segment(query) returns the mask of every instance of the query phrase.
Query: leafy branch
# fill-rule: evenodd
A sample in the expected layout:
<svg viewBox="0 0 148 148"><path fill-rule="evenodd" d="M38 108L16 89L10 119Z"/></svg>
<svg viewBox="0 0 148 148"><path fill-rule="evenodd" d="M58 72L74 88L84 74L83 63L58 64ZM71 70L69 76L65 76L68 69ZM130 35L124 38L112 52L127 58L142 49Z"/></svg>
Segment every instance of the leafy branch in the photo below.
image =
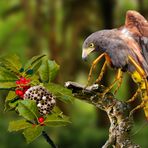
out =
<svg viewBox="0 0 148 148"><path fill-rule="evenodd" d="M5 100L5 111L14 111L20 116L19 120L10 121L8 129L11 132L15 132L22 131L22 133L26 139L27 143L34 141L38 136L42 135L49 144L54 148L56 147L54 143L51 139L47 134L44 127L51 127L64 126L70 123L70 121L68 117L64 115L62 111L55 104L56 100L59 99L64 102L72 102L74 98L71 93L71 91L67 89L62 86L55 84L52 82L55 78L59 70L59 65L54 61L49 60L45 55L36 56L31 59L24 65L21 62L21 61L17 55L9 55L0 58L0 90L7 90L8 94ZM45 110L42 113L41 110Z"/></svg>

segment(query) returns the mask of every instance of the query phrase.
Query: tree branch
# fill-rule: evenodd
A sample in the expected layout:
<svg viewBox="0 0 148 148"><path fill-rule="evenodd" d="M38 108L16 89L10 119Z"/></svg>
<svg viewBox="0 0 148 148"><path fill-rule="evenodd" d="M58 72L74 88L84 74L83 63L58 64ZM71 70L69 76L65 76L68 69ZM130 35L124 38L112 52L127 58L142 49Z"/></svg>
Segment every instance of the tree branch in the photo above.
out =
<svg viewBox="0 0 148 148"><path fill-rule="evenodd" d="M52 140L45 131L42 131L42 134L44 138L47 142L50 146L51 145L52 148L58 148L56 146Z"/></svg>
<svg viewBox="0 0 148 148"><path fill-rule="evenodd" d="M130 132L132 128L133 124L133 118L130 116L129 118L130 109L129 105L126 103L115 98L113 94L109 92L104 96L102 96L102 93L105 89L106 88L102 85L94 84L88 87L83 86L77 83L68 81L70 82L68 82L65 83L65 87L72 90L73 95L79 99L87 102L106 112L110 121L109 136L108 140L106 142L102 148L108 148L111 146L115 147L116 148L140 148L140 146L133 143L130 138Z"/></svg>

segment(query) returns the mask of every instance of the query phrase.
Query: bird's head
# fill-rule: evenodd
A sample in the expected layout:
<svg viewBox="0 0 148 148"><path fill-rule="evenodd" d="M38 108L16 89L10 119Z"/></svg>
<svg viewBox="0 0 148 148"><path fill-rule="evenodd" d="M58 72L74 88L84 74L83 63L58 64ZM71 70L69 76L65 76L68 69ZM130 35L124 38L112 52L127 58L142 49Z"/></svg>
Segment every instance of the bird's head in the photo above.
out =
<svg viewBox="0 0 148 148"><path fill-rule="evenodd" d="M87 37L83 44L82 49L82 59L85 60L86 60L86 59L88 55L96 50L96 46L95 41L94 34L92 34L88 37Z"/></svg>
<svg viewBox="0 0 148 148"><path fill-rule="evenodd" d="M87 37L83 44L82 49L82 59L85 60L86 60L86 59L90 53L97 51L99 51L99 49L103 49L104 46L102 46L103 41L103 37L102 36L104 33L104 31L100 31L93 33L89 36Z"/></svg>

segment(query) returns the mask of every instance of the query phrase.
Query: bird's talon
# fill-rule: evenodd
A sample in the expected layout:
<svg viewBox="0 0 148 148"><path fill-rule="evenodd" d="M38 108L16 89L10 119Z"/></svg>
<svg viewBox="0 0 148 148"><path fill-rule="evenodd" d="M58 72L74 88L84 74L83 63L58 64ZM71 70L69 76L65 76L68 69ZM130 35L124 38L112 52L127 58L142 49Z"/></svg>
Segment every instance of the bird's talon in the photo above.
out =
<svg viewBox="0 0 148 148"><path fill-rule="evenodd" d="M101 94L101 98L104 98L106 94L106 92L104 92Z"/></svg>
<svg viewBox="0 0 148 148"><path fill-rule="evenodd" d="M126 103L130 103L134 101L135 100L128 99L130 100L125 101Z"/></svg>

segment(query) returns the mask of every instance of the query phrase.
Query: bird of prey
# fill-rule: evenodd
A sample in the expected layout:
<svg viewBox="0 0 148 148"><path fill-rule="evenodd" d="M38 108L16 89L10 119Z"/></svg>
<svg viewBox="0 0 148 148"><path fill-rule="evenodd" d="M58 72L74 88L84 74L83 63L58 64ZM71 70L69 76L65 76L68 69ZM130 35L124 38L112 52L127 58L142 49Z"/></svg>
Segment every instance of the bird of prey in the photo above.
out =
<svg viewBox="0 0 148 148"><path fill-rule="evenodd" d="M139 13L137 11L129 10L126 14L125 24L117 29L103 30L92 33L91 35L87 37L83 44L82 49L82 58L85 60L90 53L99 51L101 53L98 58L93 61L92 66L90 70L88 78L88 82L89 82L92 75L92 71L96 66L99 61L104 57L105 57L105 62L103 66L99 76L96 82L100 82L102 78L107 65L110 65L113 69L117 69L117 75L113 83L108 87L104 93L104 94L108 92L115 84L117 82L118 82L118 86L116 90L117 91L122 81L122 76L123 72L127 72L130 73L134 81L138 84L138 88L139 88L133 97L129 102L134 100L139 92L140 90L142 93L142 103L138 106L137 106L135 110L141 107L143 107L147 118L148 118L148 23L146 19Z"/></svg>

